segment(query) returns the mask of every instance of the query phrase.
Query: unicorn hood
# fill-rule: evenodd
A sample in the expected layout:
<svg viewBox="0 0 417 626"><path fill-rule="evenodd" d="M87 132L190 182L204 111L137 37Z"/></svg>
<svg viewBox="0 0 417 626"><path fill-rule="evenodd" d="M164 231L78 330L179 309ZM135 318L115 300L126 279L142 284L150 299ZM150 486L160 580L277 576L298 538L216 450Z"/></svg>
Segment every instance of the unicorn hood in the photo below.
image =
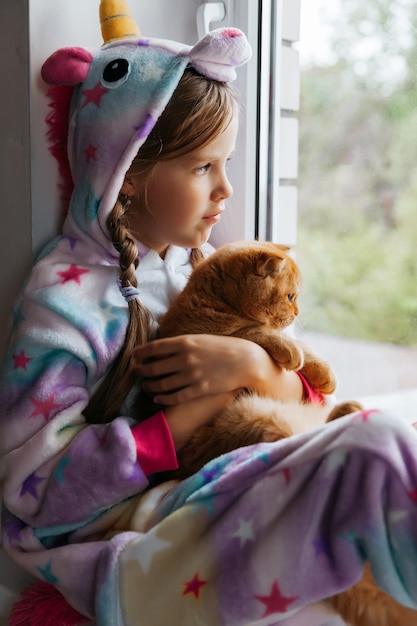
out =
<svg viewBox="0 0 417 626"><path fill-rule="evenodd" d="M219 29L208 34L195 45L191 46L172 41L142 37L126 5L116 10L113 2L102 1L100 9L104 46L94 53L82 48L66 48L58 50L47 59L42 68L42 78L50 85L74 85L69 119L68 155L74 187L64 231L67 236L85 240L92 238L112 256L119 255L109 241L106 220L117 199L126 171L169 101L186 67L190 65L203 75L218 81L231 81L235 79L235 67L242 65L251 57L250 46L242 32L234 28ZM115 15L107 14L110 9Z"/></svg>

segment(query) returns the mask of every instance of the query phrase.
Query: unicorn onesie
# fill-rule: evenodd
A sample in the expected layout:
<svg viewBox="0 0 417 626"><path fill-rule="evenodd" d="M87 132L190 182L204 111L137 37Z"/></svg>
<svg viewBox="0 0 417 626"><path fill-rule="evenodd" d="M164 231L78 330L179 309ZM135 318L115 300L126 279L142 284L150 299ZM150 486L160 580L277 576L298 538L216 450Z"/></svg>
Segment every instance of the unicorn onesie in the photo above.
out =
<svg viewBox="0 0 417 626"><path fill-rule="evenodd" d="M82 48L62 48L44 63L41 74L48 84L74 86L69 116L68 153L74 187L62 235L51 242L35 264L14 309L14 330L3 367L0 392L0 473L2 496L2 543L9 556L31 574L58 589L72 607L101 626L164 626L273 624L305 606L348 587L360 577L365 558L372 554L375 580L400 601L417 607L417 572L408 563L417 561L417 498L409 495L417 492L417 437L411 427L378 414L345 420L278 444L266 444L238 450L213 462L186 482L149 491L149 475L176 467L175 451L164 419L159 413L140 425L122 414L109 424L87 424L83 414L91 392L123 346L128 316L126 302L118 286L118 253L110 241L106 223L131 162L164 109L188 64L213 80L232 81L237 67L249 60L250 48L244 34L232 27L211 32L194 46L141 37L127 9L108 15L115 2L101 0L104 46L94 53ZM152 291L157 275L172 286L172 296L183 287L191 270L187 251L172 248L170 269L144 249L139 267L141 291L158 316L169 305ZM385 484L386 498L372 499L359 486L358 468L368 472L373 489ZM133 522L127 532L120 521L125 513ZM319 493L332 493L332 504L319 497ZM309 563L304 575L294 564Z"/></svg>

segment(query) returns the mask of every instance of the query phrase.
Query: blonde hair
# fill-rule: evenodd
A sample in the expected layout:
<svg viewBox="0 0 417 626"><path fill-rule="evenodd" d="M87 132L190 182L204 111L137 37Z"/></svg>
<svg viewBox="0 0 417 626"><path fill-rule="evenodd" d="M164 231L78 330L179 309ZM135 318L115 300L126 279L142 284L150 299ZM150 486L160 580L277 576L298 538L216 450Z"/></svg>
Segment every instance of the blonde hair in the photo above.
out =
<svg viewBox="0 0 417 626"><path fill-rule="evenodd" d="M133 161L127 174L137 190L136 206L147 209L147 189L157 163L187 154L212 142L226 129L239 109L235 92L228 83L222 83L206 78L187 68L163 113ZM107 422L116 417L136 378L131 358L134 348L150 340L151 314L136 297L128 303L129 316L124 345L108 371L103 381L92 397L84 413L89 422ZM136 273L139 262L137 246L129 228L130 199L120 193L118 199L107 221L110 237L119 253L120 279L122 286L138 287ZM202 251L197 248L191 251L191 262L193 266L203 257Z"/></svg>

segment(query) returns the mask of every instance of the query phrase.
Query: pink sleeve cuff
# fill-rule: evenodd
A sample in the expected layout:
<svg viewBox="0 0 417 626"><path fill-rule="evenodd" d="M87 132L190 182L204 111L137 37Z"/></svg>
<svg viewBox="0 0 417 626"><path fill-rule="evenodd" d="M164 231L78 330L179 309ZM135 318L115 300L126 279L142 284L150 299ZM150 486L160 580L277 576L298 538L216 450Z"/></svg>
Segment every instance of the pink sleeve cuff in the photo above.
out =
<svg viewBox="0 0 417 626"><path fill-rule="evenodd" d="M318 392L313 389L308 381L305 377L300 371L295 371L301 380L303 385L303 402L310 404L324 404L324 396Z"/></svg>
<svg viewBox="0 0 417 626"><path fill-rule="evenodd" d="M177 469L178 465L175 448L169 428L165 418L164 412L162 410L144 421L135 425L131 429L135 441L137 452L137 460L144 472L148 476L154 473Z"/></svg>

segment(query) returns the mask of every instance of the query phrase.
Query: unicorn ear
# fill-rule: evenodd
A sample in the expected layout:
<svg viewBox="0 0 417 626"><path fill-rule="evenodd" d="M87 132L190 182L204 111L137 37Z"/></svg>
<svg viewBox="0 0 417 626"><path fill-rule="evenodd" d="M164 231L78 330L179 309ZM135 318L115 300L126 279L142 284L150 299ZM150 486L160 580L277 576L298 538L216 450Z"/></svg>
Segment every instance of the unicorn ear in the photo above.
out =
<svg viewBox="0 0 417 626"><path fill-rule="evenodd" d="M189 54L190 61L193 67L200 73L210 78L223 82L230 82L236 79L236 75L235 68L247 62L250 58L252 53L250 45L246 37L239 29L233 28L222 28L210 32L197 43L191 50Z"/></svg>
<svg viewBox="0 0 417 626"><path fill-rule="evenodd" d="M84 48L76 47L68 47L55 51L44 63L41 70L42 79L48 84L53 85L76 85L85 81L88 74L93 57L91 53Z"/></svg>

